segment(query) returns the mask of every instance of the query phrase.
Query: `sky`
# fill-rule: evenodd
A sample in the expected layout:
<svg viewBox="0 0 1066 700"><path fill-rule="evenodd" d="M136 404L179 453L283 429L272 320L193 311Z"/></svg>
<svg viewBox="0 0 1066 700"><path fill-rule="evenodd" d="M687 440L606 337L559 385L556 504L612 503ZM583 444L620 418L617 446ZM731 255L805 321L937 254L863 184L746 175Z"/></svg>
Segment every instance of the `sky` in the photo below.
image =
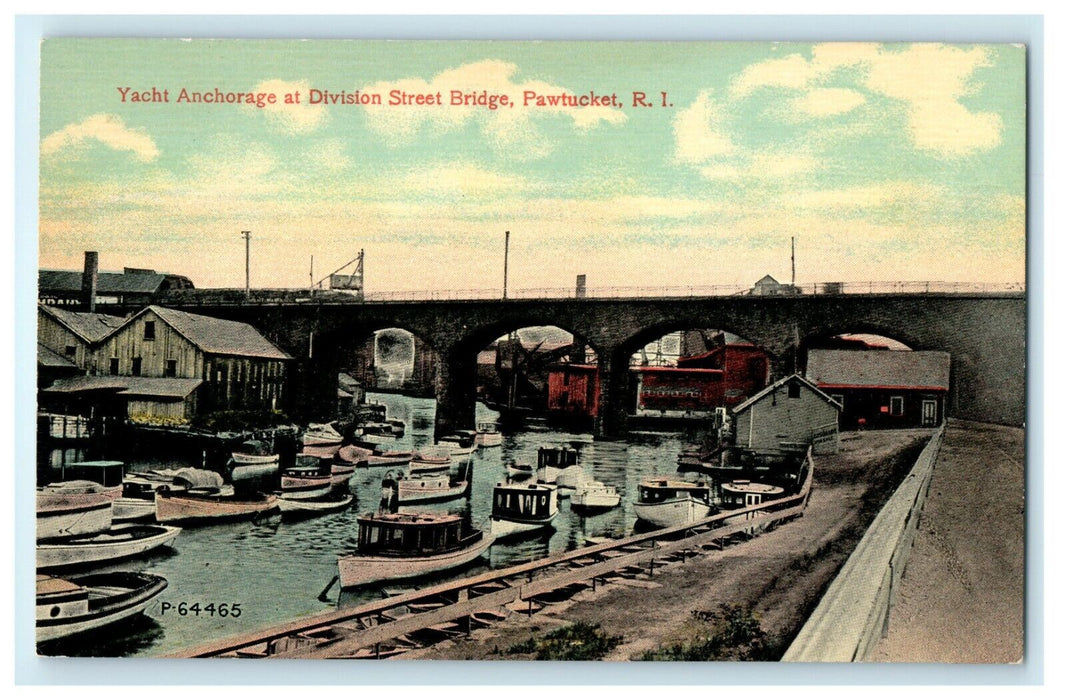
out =
<svg viewBox="0 0 1066 700"><path fill-rule="evenodd" d="M589 288L748 285L767 274L789 281L791 237L796 237L796 282L905 280L1019 283L1025 279L1025 50L1013 45L544 42L432 42L49 39L42 42L39 255L42 269L81 269L84 250L99 250L101 270L141 267L187 275L199 287L244 287L244 230L251 230L251 284L256 287L301 287L317 280L366 250L366 291L500 289L503 277L504 231L510 231L510 289L573 288L575 275L586 274ZM276 95L276 105L178 103L182 88L190 92ZM609 104L571 107L524 105L524 95L607 95ZM314 91L382 96L382 105L309 104ZM451 92L507 96L515 106L450 105ZM391 91L442 96L443 105L388 105ZM169 102L132 101L153 88L167 91ZM646 92L646 105L634 106L633 91ZM283 103L298 92L301 104Z"/></svg>

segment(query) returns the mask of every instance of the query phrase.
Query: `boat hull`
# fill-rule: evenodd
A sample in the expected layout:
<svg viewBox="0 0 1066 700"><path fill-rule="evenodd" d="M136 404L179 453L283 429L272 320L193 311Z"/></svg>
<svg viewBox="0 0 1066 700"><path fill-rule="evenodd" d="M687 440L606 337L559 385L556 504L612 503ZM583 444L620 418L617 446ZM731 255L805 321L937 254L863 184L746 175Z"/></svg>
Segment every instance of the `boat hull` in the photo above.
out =
<svg viewBox="0 0 1066 700"><path fill-rule="evenodd" d="M277 496L270 495L261 500L251 501L229 500L221 498L187 496L157 493L156 498L156 518L159 523L189 523L249 519L277 510Z"/></svg>
<svg viewBox="0 0 1066 700"><path fill-rule="evenodd" d="M39 541L94 534L107 531L113 523L112 501L84 506L53 509L45 512L38 511L36 519L37 532L36 536Z"/></svg>
<svg viewBox="0 0 1066 700"><path fill-rule="evenodd" d="M285 497L278 497L278 507L284 515L310 514L324 514L343 510L350 506L354 498L350 494L340 499L326 500L292 499Z"/></svg>
<svg viewBox="0 0 1066 700"><path fill-rule="evenodd" d="M688 524L708 517L711 513L711 506L706 502L690 498L668 500L654 504L640 503L634 503L634 512L639 519L659 527L667 527Z"/></svg>
<svg viewBox="0 0 1066 700"><path fill-rule="evenodd" d="M593 510L600 509L604 510L613 508L619 505L621 496L617 493L583 492L579 490L574 493L571 499L571 507L575 509Z"/></svg>
<svg viewBox="0 0 1066 700"><path fill-rule="evenodd" d="M155 500L136 498L119 498L112 504L113 523L119 523L145 521L151 521L155 519Z"/></svg>
<svg viewBox="0 0 1066 700"><path fill-rule="evenodd" d="M502 433L478 433L475 440L477 446L483 448L497 447L502 445Z"/></svg>
<svg viewBox="0 0 1066 700"><path fill-rule="evenodd" d="M351 555L338 558L338 564L340 583L344 589L384 581L413 578L462 566L482 556L497 538L492 534L486 533L471 547L459 551L426 557L408 558L375 556Z"/></svg>
<svg viewBox="0 0 1066 700"><path fill-rule="evenodd" d="M398 495L397 500L399 504L403 505L415 503L423 503L458 498L464 495L469 487L466 483L462 483L444 488L425 488L415 485L408 485L401 481L398 487Z"/></svg>
<svg viewBox="0 0 1066 700"><path fill-rule="evenodd" d="M493 516L490 522L490 530L493 535L498 538L502 538L514 535L552 528L554 519L558 516L558 510L546 518L524 521L519 521L501 518Z"/></svg>
<svg viewBox="0 0 1066 700"><path fill-rule="evenodd" d="M150 602L167 588L167 581L163 577L146 574L116 573L75 578L72 582L92 590L94 583L103 593L104 599L91 607L62 614L63 605L55 603L50 595L38 597L36 616L36 642L45 642L68 637L104 627L143 612Z"/></svg>
<svg viewBox="0 0 1066 700"><path fill-rule="evenodd" d="M38 543L36 552L37 568L42 570L102 563L141 555L160 547L173 545L182 528L167 526L141 526L137 527L116 528L106 533L89 537L72 538L65 541L50 543Z"/></svg>
<svg viewBox="0 0 1066 700"><path fill-rule="evenodd" d="M278 454L266 455L254 455L234 452L231 455L234 462L239 465L252 465L275 464L279 462L280 458Z"/></svg>

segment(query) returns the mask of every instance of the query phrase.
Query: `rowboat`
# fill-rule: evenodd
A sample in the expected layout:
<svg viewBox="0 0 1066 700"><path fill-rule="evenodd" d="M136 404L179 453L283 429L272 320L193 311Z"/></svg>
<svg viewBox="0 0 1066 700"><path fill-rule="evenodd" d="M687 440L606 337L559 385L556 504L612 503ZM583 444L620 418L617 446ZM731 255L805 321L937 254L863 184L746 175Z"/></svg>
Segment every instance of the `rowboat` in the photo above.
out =
<svg viewBox="0 0 1066 700"><path fill-rule="evenodd" d="M181 522L189 524L254 519L277 510L277 497L273 495L257 494L251 497L239 497L226 491L218 491L191 489L184 492L175 492L157 491L155 499L157 521L161 523Z"/></svg>
<svg viewBox="0 0 1066 700"><path fill-rule="evenodd" d="M452 457L461 457L467 455L472 454L476 448L475 444L476 432L467 430L458 430L451 434L443 436L437 440L437 444L441 447L447 448Z"/></svg>
<svg viewBox="0 0 1066 700"><path fill-rule="evenodd" d="M278 504L283 516L310 516L341 511L349 507L354 498L351 494L329 496L318 499L291 499L284 497L278 497Z"/></svg>
<svg viewBox="0 0 1066 700"><path fill-rule="evenodd" d="M709 516L713 508L710 498L710 488L707 484L663 477L651 477L640 481L638 499L634 505L634 512L638 518L655 526L666 527L691 523Z"/></svg>
<svg viewBox="0 0 1066 700"><path fill-rule="evenodd" d="M181 531L179 527L152 525L129 525L114 528L104 533L69 538L52 542L41 542L36 545L36 567L41 570L108 562L144 554L159 547L172 545Z"/></svg>
<svg viewBox="0 0 1066 700"><path fill-rule="evenodd" d="M302 437L302 444L305 446L339 446L343 441L343 436L329 423L321 424L309 424Z"/></svg>
<svg viewBox="0 0 1066 700"><path fill-rule="evenodd" d="M436 446L432 448L425 448L414 453L410 461L409 471L411 474L436 473L450 469L451 463L451 457L450 450L444 446Z"/></svg>
<svg viewBox="0 0 1066 700"><path fill-rule="evenodd" d="M491 532L498 537L550 528L554 519L558 514L558 502L556 486L537 483L516 485L512 484L498 483L493 490L491 525Z"/></svg>
<svg viewBox="0 0 1066 700"><path fill-rule="evenodd" d="M148 603L166 589L167 581L163 577L145 573L123 572L106 573L60 578L38 574L36 582L36 641L43 642L63 638L101 628L143 612Z"/></svg>
<svg viewBox="0 0 1066 700"><path fill-rule="evenodd" d="M346 588L384 581L413 578L462 566L482 556L495 540L495 536L465 526L460 515L450 514L419 513L380 513L359 517L358 552L338 558L339 576L342 588Z"/></svg>
<svg viewBox="0 0 1066 700"><path fill-rule="evenodd" d="M233 461L238 465L256 465L278 463L280 458L278 454L272 450L268 444L259 440L248 440L241 444L239 448L231 453Z"/></svg>

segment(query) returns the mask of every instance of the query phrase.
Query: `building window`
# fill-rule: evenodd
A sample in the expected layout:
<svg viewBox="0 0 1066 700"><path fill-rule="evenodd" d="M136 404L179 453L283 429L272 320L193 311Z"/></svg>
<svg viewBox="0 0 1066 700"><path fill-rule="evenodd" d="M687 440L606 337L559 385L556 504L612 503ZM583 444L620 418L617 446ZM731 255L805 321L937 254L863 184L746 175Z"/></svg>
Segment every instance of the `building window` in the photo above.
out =
<svg viewBox="0 0 1066 700"><path fill-rule="evenodd" d="M792 399L796 399L800 398L801 392L801 388L799 382L793 382L788 385L788 398Z"/></svg>
<svg viewBox="0 0 1066 700"><path fill-rule="evenodd" d="M895 416L899 416L903 415L903 396L894 396L890 398L890 415Z"/></svg>
<svg viewBox="0 0 1066 700"><path fill-rule="evenodd" d="M154 321L146 321L144 325L144 340L155 340L155 325Z"/></svg>
<svg viewBox="0 0 1066 700"><path fill-rule="evenodd" d="M140 376L141 372L142 358L138 357L132 358L132 363L131 372L132 376Z"/></svg>
<svg viewBox="0 0 1066 700"><path fill-rule="evenodd" d="M69 357L75 356L76 352L76 346L71 345L67 345L64 349L65 355Z"/></svg>
<svg viewBox="0 0 1066 700"><path fill-rule="evenodd" d="M167 377L176 377L177 361L172 359L166 360L165 375Z"/></svg>
<svg viewBox="0 0 1066 700"><path fill-rule="evenodd" d="M109 371L110 375L119 375L119 362L118 358L114 358L110 358L109 365Z"/></svg>

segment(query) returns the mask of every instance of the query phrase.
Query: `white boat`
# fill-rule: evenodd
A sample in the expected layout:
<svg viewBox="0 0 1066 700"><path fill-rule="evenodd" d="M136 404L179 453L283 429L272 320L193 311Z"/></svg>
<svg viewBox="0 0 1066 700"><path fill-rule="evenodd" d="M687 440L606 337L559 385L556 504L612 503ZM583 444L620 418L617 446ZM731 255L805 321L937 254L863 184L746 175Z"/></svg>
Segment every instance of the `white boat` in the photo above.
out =
<svg viewBox="0 0 1066 700"><path fill-rule="evenodd" d="M554 486L539 483L525 484L509 484L499 483L494 487L490 525L492 533L498 537L544 529L552 527L552 522L558 514L558 502L557 491Z"/></svg>
<svg viewBox="0 0 1066 700"><path fill-rule="evenodd" d="M305 446L340 446L343 441L343 436L335 429L331 423L324 423L320 424L309 424L302 437L302 444Z"/></svg>
<svg viewBox="0 0 1066 700"><path fill-rule="evenodd" d="M528 464L513 462L507 463L506 470L508 475L513 478L522 479L528 478L534 475L536 470L532 465Z"/></svg>
<svg viewBox="0 0 1066 700"><path fill-rule="evenodd" d="M259 440L248 440L241 444L239 448L231 453L232 460L238 465L253 465L276 464L280 461L280 456L270 448L268 444Z"/></svg>
<svg viewBox="0 0 1066 700"><path fill-rule="evenodd" d="M575 490L581 485L594 481L584 468L578 465L573 465L557 472L555 484L561 489Z"/></svg>
<svg viewBox="0 0 1066 700"><path fill-rule="evenodd" d="M475 440L475 444L481 448L486 448L500 446L502 445L502 433L500 432L496 423L488 422L482 422L477 425Z"/></svg>
<svg viewBox="0 0 1066 700"><path fill-rule="evenodd" d="M461 516L453 514L410 513L381 513L359 517L358 552L338 558L339 579L343 589L377 582L413 578L458 567L477 559L490 547L495 539L494 535L465 527Z"/></svg>
<svg viewBox="0 0 1066 700"><path fill-rule="evenodd" d="M55 541L38 543L36 549L37 568L42 570L90 564L99 564L140 555L160 547L172 545L182 529L177 527L156 525L128 525L111 529L107 532Z"/></svg>
<svg viewBox="0 0 1066 700"><path fill-rule="evenodd" d="M584 510L588 511L595 510L611 509L619 505L621 496L614 487L598 481L590 481L578 485L571 498L571 508L575 510Z"/></svg>
<svg viewBox="0 0 1066 700"><path fill-rule="evenodd" d="M293 500L321 498L329 494L333 487L332 467L324 465L322 460L312 455L300 454L296 456L296 462L294 466L283 471L280 480L280 496Z"/></svg>
<svg viewBox="0 0 1066 700"><path fill-rule="evenodd" d="M299 499L295 500L279 496L277 503L283 515L306 515L325 514L343 510L350 506L354 498L351 494L344 494L318 499Z"/></svg>
<svg viewBox="0 0 1066 700"><path fill-rule="evenodd" d="M36 642L44 642L64 638L106 626L143 612L148 603L167 588L166 578L150 574L127 572L112 572L61 578L38 574L36 582Z"/></svg>
<svg viewBox="0 0 1066 700"><path fill-rule="evenodd" d="M475 431L463 430L458 430L451 434L443 436L437 440L437 445L448 449L452 457L461 457L472 454L476 450L475 439L476 435Z"/></svg>
<svg viewBox="0 0 1066 700"><path fill-rule="evenodd" d="M394 492L396 504L401 505L446 500L460 497L469 494L471 485L470 470L466 470L463 476L454 478L447 474L432 475L428 474L404 476L387 473L382 483L383 494L387 488Z"/></svg>
<svg viewBox="0 0 1066 700"><path fill-rule="evenodd" d="M710 496L710 487L706 484L663 477L651 477L640 481L638 499L634 505L634 512L639 519L656 526L667 527L691 523L708 517L712 511Z"/></svg>
<svg viewBox="0 0 1066 700"><path fill-rule="evenodd" d="M560 475L565 471L577 466L579 454L576 449L566 447L550 446L539 447L536 474L539 482L549 484L556 484ZM578 475L575 471L571 479L576 480Z"/></svg>
<svg viewBox="0 0 1066 700"><path fill-rule="evenodd" d="M91 534L108 530L112 523L112 502L122 494L122 486L107 487L95 482L84 480L53 483L37 489L36 512L37 540L44 540Z"/></svg>
<svg viewBox="0 0 1066 700"><path fill-rule="evenodd" d="M355 466L342 464L335 462L330 466L330 486L332 491L343 490L348 488L355 472Z"/></svg>
<svg viewBox="0 0 1066 700"><path fill-rule="evenodd" d="M435 446L414 452L410 460L409 471L412 475L417 474L447 471L451 466L451 456L450 451L447 447Z"/></svg>
<svg viewBox="0 0 1066 700"><path fill-rule="evenodd" d="M150 498L129 497L125 496L115 500L112 505L113 523L150 522L155 519L154 491Z"/></svg>

